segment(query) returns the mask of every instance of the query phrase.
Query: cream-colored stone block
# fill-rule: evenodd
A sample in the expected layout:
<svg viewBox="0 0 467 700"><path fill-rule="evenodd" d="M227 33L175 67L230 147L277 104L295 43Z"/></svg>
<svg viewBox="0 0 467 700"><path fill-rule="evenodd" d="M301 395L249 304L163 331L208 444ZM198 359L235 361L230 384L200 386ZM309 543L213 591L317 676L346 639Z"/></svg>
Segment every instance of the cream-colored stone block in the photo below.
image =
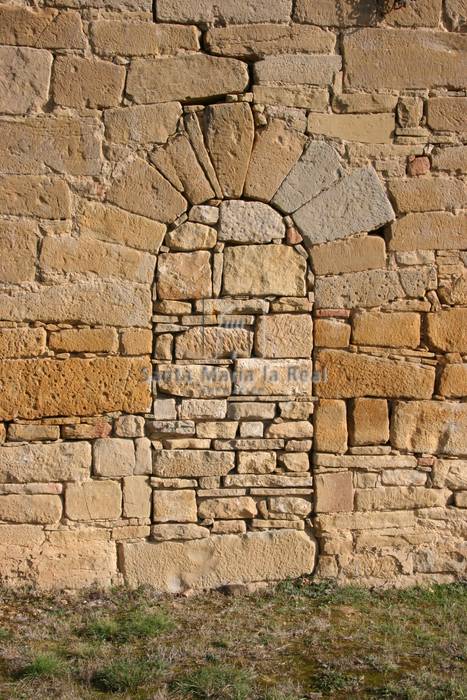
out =
<svg viewBox="0 0 467 700"><path fill-rule="evenodd" d="M348 472L328 474L317 474L315 478L315 501L316 513L334 513L353 510L353 495L352 474Z"/></svg>
<svg viewBox="0 0 467 700"><path fill-rule="evenodd" d="M314 448L320 452L335 452L339 453L347 451L347 421L346 406L344 401L320 399L316 407L314 413Z"/></svg>
<svg viewBox="0 0 467 700"><path fill-rule="evenodd" d="M122 495L120 486L117 482L108 480L98 481L92 480L68 484L65 493L65 514L71 520L81 521L96 520L114 520L120 518L122 505Z"/></svg>
<svg viewBox="0 0 467 700"><path fill-rule="evenodd" d="M350 440L352 445L370 445L385 444L389 439L389 417L387 400L382 399L360 398L354 400L351 405L350 414Z"/></svg>
<svg viewBox="0 0 467 700"><path fill-rule="evenodd" d="M163 491L155 490L153 496L153 520L156 522L168 522L172 521L184 523L185 522L197 522L197 516L196 491L183 488L182 490Z"/></svg>

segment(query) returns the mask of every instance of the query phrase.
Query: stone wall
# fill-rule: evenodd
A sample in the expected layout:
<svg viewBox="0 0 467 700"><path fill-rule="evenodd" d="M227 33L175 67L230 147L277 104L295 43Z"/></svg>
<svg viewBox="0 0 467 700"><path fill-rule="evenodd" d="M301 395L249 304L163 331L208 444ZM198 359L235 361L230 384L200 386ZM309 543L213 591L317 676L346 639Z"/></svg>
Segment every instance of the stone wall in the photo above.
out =
<svg viewBox="0 0 467 700"><path fill-rule="evenodd" d="M467 158L465 13L459 0L409 0L399 3L359 0L155 0L48 0L0 4L0 582L44 588L152 584L159 590L179 591L308 575L370 585L396 585L453 580L465 575L467 482L467 228L465 215Z"/></svg>

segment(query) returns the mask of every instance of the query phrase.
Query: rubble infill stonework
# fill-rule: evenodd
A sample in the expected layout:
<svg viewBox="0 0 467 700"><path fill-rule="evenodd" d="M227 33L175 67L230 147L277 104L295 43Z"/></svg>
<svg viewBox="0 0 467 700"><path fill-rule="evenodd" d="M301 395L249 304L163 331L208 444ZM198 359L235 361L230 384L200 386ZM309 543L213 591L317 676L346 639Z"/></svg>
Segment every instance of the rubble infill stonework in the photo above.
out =
<svg viewBox="0 0 467 700"><path fill-rule="evenodd" d="M321 0L169 0L88 1L49 7L0 4L0 523L0 584L48 589L148 585L174 593L306 576L372 586L442 583L465 578L467 521L467 293L465 17L456 1L408 3L375 11Z"/></svg>

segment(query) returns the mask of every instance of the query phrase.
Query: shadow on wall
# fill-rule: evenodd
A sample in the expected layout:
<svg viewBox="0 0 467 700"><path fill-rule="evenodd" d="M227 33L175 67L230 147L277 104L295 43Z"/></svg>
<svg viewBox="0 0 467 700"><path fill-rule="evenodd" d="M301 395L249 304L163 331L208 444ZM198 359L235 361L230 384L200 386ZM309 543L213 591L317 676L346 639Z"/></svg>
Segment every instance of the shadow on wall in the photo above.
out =
<svg viewBox="0 0 467 700"><path fill-rule="evenodd" d="M415 0L336 0L336 14L339 24L344 25L347 23L355 24L359 26L372 26L382 21L387 14L394 10L402 9Z"/></svg>

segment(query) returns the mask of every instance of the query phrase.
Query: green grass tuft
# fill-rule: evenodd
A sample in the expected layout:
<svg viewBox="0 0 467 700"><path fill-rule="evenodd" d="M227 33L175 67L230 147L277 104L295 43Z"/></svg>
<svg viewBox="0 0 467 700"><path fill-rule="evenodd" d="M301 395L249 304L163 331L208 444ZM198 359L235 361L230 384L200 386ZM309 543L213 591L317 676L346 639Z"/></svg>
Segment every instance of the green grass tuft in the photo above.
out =
<svg viewBox="0 0 467 700"><path fill-rule="evenodd" d="M161 669L161 664L158 662L134 659L132 660L115 660L110 664L99 669L94 672L91 678L91 684L97 689L104 692L119 693L130 691L135 691L142 686L151 681L157 676Z"/></svg>
<svg viewBox="0 0 467 700"><path fill-rule="evenodd" d="M12 638L12 633L8 630L6 628L0 627L0 641L4 641L8 640Z"/></svg>
<svg viewBox="0 0 467 700"><path fill-rule="evenodd" d="M87 637L95 640L125 643L133 639L142 638L152 638L157 636L163 632L170 631L174 626L172 622L164 612L148 613L138 610L134 610L111 618L103 618L90 621L81 632Z"/></svg>
<svg viewBox="0 0 467 700"><path fill-rule="evenodd" d="M46 654L40 654L35 657L17 673L17 677L24 678L49 677L57 676L66 673L67 669L66 663L62 659L51 653Z"/></svg>
<svg viewBox="0 0 467 700"><path fill-rule="evenodd" d="M175 689L183 694L196 700L247 700L253 696L251 675L245 671L226 665L216 663L207 666L179 678L174 684Z"/></svg>

